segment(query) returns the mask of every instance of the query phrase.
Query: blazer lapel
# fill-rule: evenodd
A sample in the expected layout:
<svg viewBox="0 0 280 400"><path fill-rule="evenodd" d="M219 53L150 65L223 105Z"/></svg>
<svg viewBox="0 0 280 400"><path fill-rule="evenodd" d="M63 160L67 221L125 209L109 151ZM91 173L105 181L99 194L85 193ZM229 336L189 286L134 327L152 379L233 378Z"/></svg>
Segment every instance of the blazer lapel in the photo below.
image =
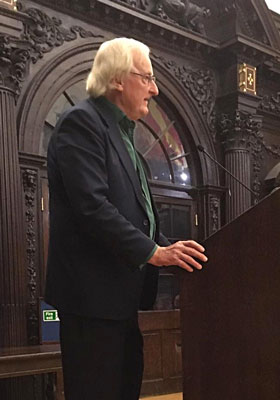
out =
<svg viewBox="0 0 280 400"><path fill-rule="evenodd" d="M90 100L108 127L108 135L112 144L119 155L120 162L122 163L124 169L128 175L136 194L138 200L145 212L146 212L146 208L141 186L140 180L137 172L134 167L133 163L123 140L121 136L119 128L111 112L107 109L99 108L98 103L91 99Z"/></svg>

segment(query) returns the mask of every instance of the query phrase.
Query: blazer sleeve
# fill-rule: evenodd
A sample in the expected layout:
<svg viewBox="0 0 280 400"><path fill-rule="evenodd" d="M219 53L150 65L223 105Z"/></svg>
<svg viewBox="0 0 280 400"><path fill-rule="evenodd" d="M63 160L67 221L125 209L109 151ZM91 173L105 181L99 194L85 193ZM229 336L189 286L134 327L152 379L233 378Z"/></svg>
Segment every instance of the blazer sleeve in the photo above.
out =
<svg viewBox="0 0 280 400"><path fill-rule="evenodd" d="M171 243L161 231L159 234L159 238L157 244L163 247L167 247L167 246L171 245Z"/></svg>
<svg viewBox="0 0 280 400"><path fill-rule="evenodd" d="M58 169L65 190L76 219L81 229L93 238L95 243L99 243L106 247L132 267L137 267L145 261L155 245L153 241L124 217L110 201L106 162L106 150L108 136L106 140L106 129L99 118L94 118L86 111L82 109L74 109L63 118L54 137L54 153L57 161Z"/></svg>

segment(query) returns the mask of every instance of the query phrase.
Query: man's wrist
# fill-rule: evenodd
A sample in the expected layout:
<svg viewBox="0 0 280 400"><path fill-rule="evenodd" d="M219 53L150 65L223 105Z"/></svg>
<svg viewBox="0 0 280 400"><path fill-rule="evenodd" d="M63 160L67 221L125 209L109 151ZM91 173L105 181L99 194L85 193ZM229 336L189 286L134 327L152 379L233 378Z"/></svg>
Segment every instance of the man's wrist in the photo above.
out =
<svg viewBox="0 0 280 400"><path fill-rule="evenodd" d="M146 260L146 263L149 263L150 260L153 256L159 247L156 243L154 247L148 256Z"/></svg>
<svg viewBox="0 0 280 400"><path fill-rule="evenodd" d="M160 260L160 255L162 248L163 247L157 246L156 250L153 254L152 257L147 261L151 264L156 266L160 266L161 265Z"/></svg>

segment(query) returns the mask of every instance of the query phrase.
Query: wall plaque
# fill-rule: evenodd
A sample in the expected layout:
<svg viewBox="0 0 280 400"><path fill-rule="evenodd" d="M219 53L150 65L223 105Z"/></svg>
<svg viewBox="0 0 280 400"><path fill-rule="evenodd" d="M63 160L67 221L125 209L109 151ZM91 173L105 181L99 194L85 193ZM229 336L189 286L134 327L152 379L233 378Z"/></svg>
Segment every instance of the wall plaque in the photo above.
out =
<svg viewBox="0 0 280 400"><path fill-rule="evenodd" d="M239 90L245 93L256 95L256 67L251 66L245 63L238 65L238 80Z"/></svg>

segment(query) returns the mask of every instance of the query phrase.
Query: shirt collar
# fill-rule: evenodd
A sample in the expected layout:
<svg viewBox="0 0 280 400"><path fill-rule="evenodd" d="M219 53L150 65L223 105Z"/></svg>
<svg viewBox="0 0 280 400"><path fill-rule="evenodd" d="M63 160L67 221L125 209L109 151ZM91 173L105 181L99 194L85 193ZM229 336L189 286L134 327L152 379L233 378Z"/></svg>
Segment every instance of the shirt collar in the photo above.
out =
<svg viewBox="0 0 280 400"><path fill-rule="evenodd" d="M125 131L130 130L134 130L135 126L136 125L134 121L129 119L123 111L116 105L110 101L104 96L100 96L98 99L99 104L101 107L105 107L109 108L112 112L117 122Z"/></svg>

